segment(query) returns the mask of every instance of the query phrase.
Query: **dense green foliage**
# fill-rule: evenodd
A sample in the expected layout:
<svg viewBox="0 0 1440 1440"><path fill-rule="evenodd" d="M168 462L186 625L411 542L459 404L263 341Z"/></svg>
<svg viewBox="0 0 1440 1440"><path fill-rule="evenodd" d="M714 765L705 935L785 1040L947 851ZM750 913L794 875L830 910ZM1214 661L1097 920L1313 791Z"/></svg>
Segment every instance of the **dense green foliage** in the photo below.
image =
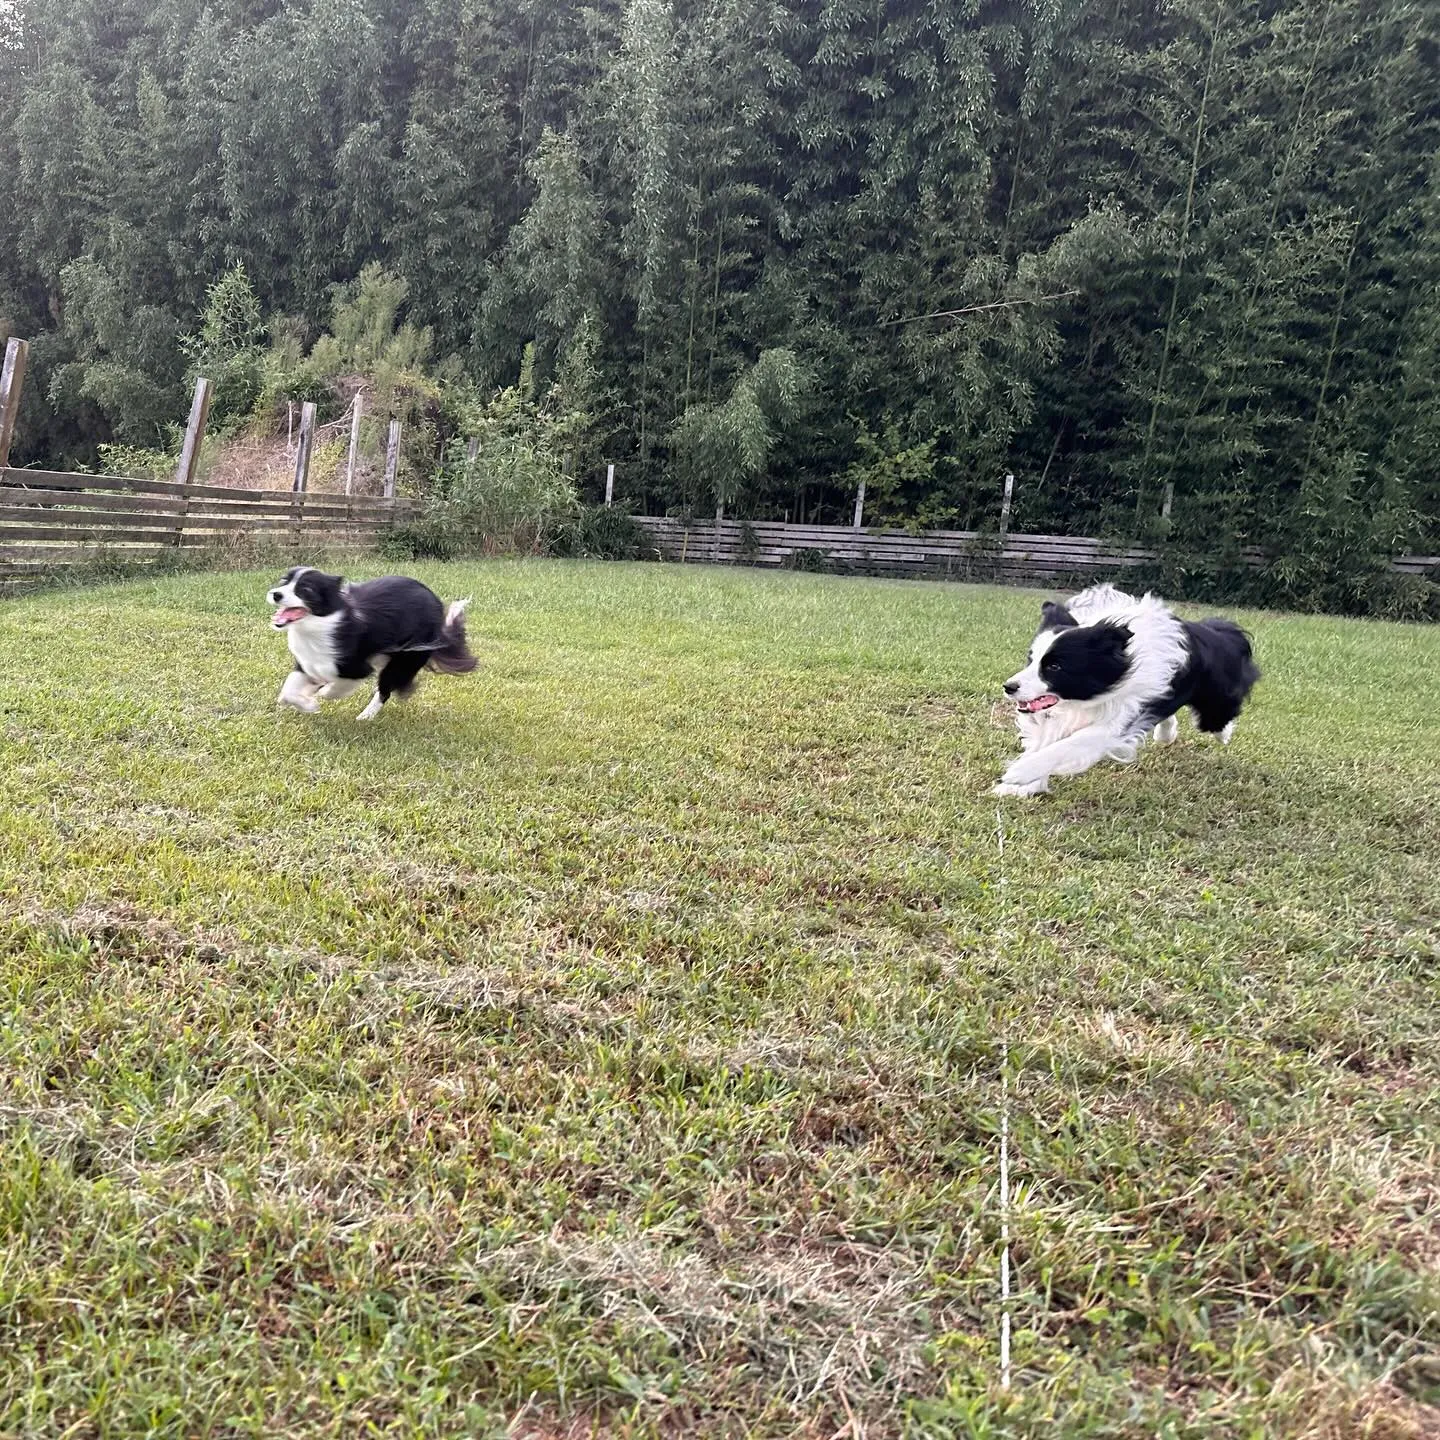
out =
<svg viewBox="0 0 1440 1440"><path fill-rule="evenodd" d="M583 5L485 0L219 0L22 0L0 14L1 326L35 338L20 458L90 460L101 441L151 446L184 413L186 372L215 339L200 324L209 291L242 264L270 330L307 348L332 316L332 288L382 264L435 376L441 368L483 391L512 383L527 342L546 382L582 334L593 344L597 402L575 476L594 494L602 454L619 462L622 494L639 505L695 504L695 459L725 452L704 499L740 514L842 519L863 471L881 518L920 524L993 525L1002 473L1016 473L1016 528L1164 535L1218 567L1248 544L1271 550L1276 598L1357 607L1400 606L1378 557L1440 540L1440 18L1413 0L1188 0L1107 8L1079 3L859 4L852 0L641 0ZM805 382L757 451L752 373L761 355L787 351ZM255 381L241 345L226 387L236 397Z"/></svg>
<svg viewBox="0 0 1440 1440"><path fill-rule="evenodd" d="M497 551L545 552L579 510L578 498L568 474L570 435L585 426L587 416L574 410L563 377L538 394L532 347L526 348L519 384L501 390L490 404L467 417L471 440L450 442L425 491L422 510L413 522L392 533L387 548L420 557L444 559Z"/></svg>

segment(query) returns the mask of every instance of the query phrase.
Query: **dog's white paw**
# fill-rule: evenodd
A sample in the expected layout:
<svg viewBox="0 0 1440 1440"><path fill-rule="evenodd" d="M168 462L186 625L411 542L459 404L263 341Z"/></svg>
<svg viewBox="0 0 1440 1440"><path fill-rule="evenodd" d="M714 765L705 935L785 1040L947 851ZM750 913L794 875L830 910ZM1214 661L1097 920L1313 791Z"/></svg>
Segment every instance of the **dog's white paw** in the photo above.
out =
<svg viewBox="0 0 1440 1440"><path fill-rule="evenodd" d="M383 702L378 693L357 716L357 721L362 722L371 721L379 715L383 706Z"/></svg>
<svg viewBox="0 0 1440 1440"><path fill-rule="evenodd" d="M1228 746L1233 737L1235 729L1235 722L1231 721L1225 726L1220 733L1220 738L1222 745Z"/></svg>
<svg viewBox="0 0 1440 1440"><path fill-rule="evenodd" d="M1168 745L1174 743L1178 737L1179 724L1177 716L1172 715L1161 721L1154 729L1153 734L1154 743L1158 745Z"/></svg>
<svg viewBox="0 0 1440 1440"><path fill-rule="evenodd" d="M321 707L314 697L317 686L300 670L292 670L286 679L277 698L277 705L284 707L290 707L309 713L318 713Z"/></svg>
<svg viewBox="0 0 1440 1440"><path fill-rule="evenodd" d="M1001 782L992 787L991 793L996 796L1007 797L1032 797L1042 794L1048 793L1048 781L1040 780L1026 785L1012 784Z"/></svg>
<svg viewBox="0 0 1440 1440"><path fill-rule="evenodd" d="M1043 786L1048 783L1050 772L1043 759L1035 751L1022 755L1012 762L1001 775L1001 783L1007 786L1025 789L1036 784Z"/></svg>

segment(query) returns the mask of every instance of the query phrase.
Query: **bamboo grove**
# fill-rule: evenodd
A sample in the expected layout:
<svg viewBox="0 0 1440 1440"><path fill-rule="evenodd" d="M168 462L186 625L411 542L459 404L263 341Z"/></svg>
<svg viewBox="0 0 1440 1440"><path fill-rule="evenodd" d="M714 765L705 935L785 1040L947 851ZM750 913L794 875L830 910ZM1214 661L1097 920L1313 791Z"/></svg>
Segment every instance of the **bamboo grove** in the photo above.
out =
<svg viewBox="0 0 1440 1440"><path fill-rule="evenodd" d="M537 375L557 376L583 345L589 426L580 479L598 485L601 458L617 462L621 493L640 506L841 521L863 479L871 520L918 526L993 526L1003 474L1014 472L1016 529L1163 538L1194 574L1224 575L1244 546L1266 549L1272 598L1355 610L1395 608L1388 555L1440 545L1440 9L1408 0L968 0L593 0L102 0L19 0L0 11L0 328L33 339L22 459L87 464L103 441L153 444L183 413L188 349L217 280L242 265L272 338L320 333L336 287L374 264L404 281L405 319L429 333L426 363L443 383L483 394L514 382L527 346Z"/></svg>

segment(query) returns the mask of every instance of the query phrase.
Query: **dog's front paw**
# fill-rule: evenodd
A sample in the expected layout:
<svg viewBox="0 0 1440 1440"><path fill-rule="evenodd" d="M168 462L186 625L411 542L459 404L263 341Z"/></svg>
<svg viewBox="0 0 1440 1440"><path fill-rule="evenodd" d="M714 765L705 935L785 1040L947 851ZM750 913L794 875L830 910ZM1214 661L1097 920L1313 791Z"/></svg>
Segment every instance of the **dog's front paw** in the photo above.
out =
<svg viewBox="0 0 1440 1440"><path fill-rule="evenodd" d="M1048 793L1048 782L1043 779L1026 785L1012 784L1003 781L992 787L991 793L996 796L1007 797L1032 797Z"/></svg>
<svg viewBox="0 0 1440 1440"><path fill-rule="evenodd" d="M1046 786L1050 776L1050 770L1042 754L1028 751L1011 762L1001 776L1001 784L1027 791L1033 785Z"/></svg>
<svg viewBox="0 0 1440 1440"><path fill-rule="evenodd" d="M318 713L321 707L314 697L316 685L298 670L294 670L287 677L277 697L277 705L297 709L311 714Z"/></svg>

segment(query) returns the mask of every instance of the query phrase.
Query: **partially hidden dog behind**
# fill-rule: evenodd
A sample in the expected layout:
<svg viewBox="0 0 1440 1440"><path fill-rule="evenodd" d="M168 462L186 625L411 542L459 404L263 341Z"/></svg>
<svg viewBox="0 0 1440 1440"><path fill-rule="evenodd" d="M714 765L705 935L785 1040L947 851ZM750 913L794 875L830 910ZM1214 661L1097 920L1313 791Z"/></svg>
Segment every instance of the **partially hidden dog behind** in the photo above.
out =
<svg viewBox="0 0 1440 1440"><path fill-rule="evenodd" d="M281 689L277 703L311 713L320 711L320 700L345 699L373 675L377 682L374 696L357 717L363 721L374 719L392 696L408 697L425 668L454 675L474 671L478 662L468 649L463 618L468 601L453 602L448 609L434 592L417 580L397 575L354 584L306 565L289 569L267 596L275 610L271 626L286 633L294 667Z"/></svg>
<svg viewBox="0 0 1440 1440"><path fill-rule="evenodd" d="M1106 584L1087 589L1063 604L1046 601L1026 666L1004 683L1005 694L1013 698L1024 753L1009 766L994 789L1000 795L1030 796L1046 792L1052 776L1079 774L1105 759L1129 763L1147 734L1166 745L1178 736L1177 712L1187 707L1193 711L1198 728L1229 743L1237 717L1260 675L1247 634L1230 620L1214 618L1194 622L1181 619L1153 594L1137 598Z"/></svg>

